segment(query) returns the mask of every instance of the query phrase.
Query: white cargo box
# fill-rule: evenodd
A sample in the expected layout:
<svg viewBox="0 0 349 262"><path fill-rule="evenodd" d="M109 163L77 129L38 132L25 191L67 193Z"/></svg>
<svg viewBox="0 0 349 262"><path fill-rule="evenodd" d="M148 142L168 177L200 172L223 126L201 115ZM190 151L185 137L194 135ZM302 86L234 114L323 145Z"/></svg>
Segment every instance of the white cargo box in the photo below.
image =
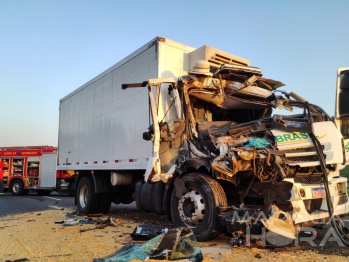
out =
<svg viewBox="0 0 349 262"><path fill-rule="evenodd" d="M242 64L249 64L248 60L234 56L210 47L204 47L197 49L165 38L157 37L146 44L104 72L60 100L59 131L58 149L59 147L58 170L81 170L116 169L120 170L135 169L145 169L152 154L152 142L143 140L142 133L147 131L151 123L151 118L149 110L149 99L147 88L130 88L122 91L121 85L125 83L135 83L145 81L151 78L166 78L171 77L175 79L180 76L186 75L194 61L201 59L209 60L211 56L220 56ZM162 111L166 112L170 105L167 101L160 101L159 105ZM168 93L164 87L161 92Z"/></svg>
<svg viewBox="0 0 349 262"><path fill-rule="evenodd" d="M189 54L194 48L163 38L156 38L151 41L112 67L60 100L59 137L58 145L59 149L58 170L64 170L129 169L145 169L149 158L152 154L152 142L142 140L142 133L146 131L151 123L149 112L149 99L147 88L138 88L122 90L120 86L124 83L142 82L150 78L173 77L185 74L189 68Z"/></svg>

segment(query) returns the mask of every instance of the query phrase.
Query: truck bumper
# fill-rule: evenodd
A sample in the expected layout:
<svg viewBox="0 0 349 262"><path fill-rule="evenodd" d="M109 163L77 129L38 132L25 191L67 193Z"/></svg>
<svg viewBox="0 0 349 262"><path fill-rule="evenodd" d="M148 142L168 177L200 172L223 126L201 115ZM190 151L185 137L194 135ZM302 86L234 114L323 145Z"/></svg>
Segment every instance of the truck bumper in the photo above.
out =
<svg viewBox="0 0 349 262"><path fill-rule="evenodd" d="M319 221L325 221L329 219L329 215L327 205L326 198L321 198L319 199L314 199L300 200L292 201L293 209L294 210L293 215L293 219L296 224L307 222L312 222L315 224L319 223ZM349 212L349 203L348 199L347 194L340 194L342 195L333 196L331 197L334 209L334 215L343 215Z"/></svg>
<svg viewBox="0 0 349 262"><path fill-rule="evenodd" d="M293 214L292 216L295 223L296 224L308 222L316 224L321 220L320 224L329 219L328 207L327 206L326 196L322 194L322 198L317 198L313 191L321 189L324 191L324 185L322 181L317 184L313 184L297 183L290 179L293 184L293 188L291 192L292 196L291 201L293 208ZM347 178L338 176L334 173L328 180L329 189L334 210L334 216L343 215L349 212L349 206L348 197L346 192L347 184Z"/></svg>

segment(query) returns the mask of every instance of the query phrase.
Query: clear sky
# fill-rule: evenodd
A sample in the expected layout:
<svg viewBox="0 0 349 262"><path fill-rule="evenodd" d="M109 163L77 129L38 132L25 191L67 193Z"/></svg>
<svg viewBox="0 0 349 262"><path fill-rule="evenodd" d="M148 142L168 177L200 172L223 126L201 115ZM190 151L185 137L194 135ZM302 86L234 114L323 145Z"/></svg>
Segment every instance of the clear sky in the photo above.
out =
<svg viewBox="0 0 349 262"><path fill-rule="evenodd" d="M265 77L282 81L287 85L281 89L295 92L312 102L324 108L332 116L334 112L336 71L338 67L349 67L349 0L298 0L288 1L266 0L261 1L213 0L208 1L154 0L141 1L95 0L0 0L0 146L58 145L58 128L59 100L155 37L162 36L195 47L200 47L206 44L224 51L249 59L252 65L262 68Z"/></svg>

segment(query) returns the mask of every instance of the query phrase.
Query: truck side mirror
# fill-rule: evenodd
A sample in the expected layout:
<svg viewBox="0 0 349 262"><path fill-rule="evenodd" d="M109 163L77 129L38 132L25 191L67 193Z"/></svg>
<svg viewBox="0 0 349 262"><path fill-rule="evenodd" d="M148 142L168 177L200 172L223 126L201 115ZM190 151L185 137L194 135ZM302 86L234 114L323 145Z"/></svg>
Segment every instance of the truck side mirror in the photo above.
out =
<svg viewBox="0 0 349 262"><path fill-rule="evenodd" d="M147 141L151 140L151 134L149 130L148 132L144 132L143 135L143 139Z"/></svg>

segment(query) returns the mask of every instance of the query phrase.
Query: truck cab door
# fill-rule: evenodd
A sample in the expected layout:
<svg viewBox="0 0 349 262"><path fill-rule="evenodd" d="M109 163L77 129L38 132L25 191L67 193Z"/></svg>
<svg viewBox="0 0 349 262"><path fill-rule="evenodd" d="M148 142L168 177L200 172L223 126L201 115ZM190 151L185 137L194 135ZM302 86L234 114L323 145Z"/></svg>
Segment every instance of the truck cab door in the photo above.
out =
<svg viewBox="0 0 349 262"><path fill-rule="evenodd" d="M151 177L151 181L162 181L166 183L175 171L175 161L177 157L180 143L180 137L184 130L185 124L184 120L182 118L182 111L178 91L175 87L176 82L172 79L159 78L159 79L148 79L149 95L153 127L153 157L149 163L145 175L145 182Z"/></svg>
<svg viewBox="0 0 349 262"><path fill-rule="evenodd" d="M346 165L349 165L349 67L347 68L338 68L337 77L336 95L335 116L335 120L337 126L341 132L344 139L344 145L346 156Z"/></svg>
<svg viewBox="0 0 349 262"><path fill-rule="evenodd" d="M145 182L149 179L154 182L161 181L166 183L169 178L171 178L175 170L174 158L177 156L178 148L173 147L174 140L178 139L183 132L185 127L182 112L178 90L176 88L176 81L172 78L155 78L141 83L125 84L121 85L123 90L130 88L148 87L148 91L151 115L152 129L152 137L145 132L142 137L146 140L152 140L153 146L153 155L149 159L147 167L144 176ZM164 149L164 143L160 143L163 141L167 142L167 148Z"/></svg>

